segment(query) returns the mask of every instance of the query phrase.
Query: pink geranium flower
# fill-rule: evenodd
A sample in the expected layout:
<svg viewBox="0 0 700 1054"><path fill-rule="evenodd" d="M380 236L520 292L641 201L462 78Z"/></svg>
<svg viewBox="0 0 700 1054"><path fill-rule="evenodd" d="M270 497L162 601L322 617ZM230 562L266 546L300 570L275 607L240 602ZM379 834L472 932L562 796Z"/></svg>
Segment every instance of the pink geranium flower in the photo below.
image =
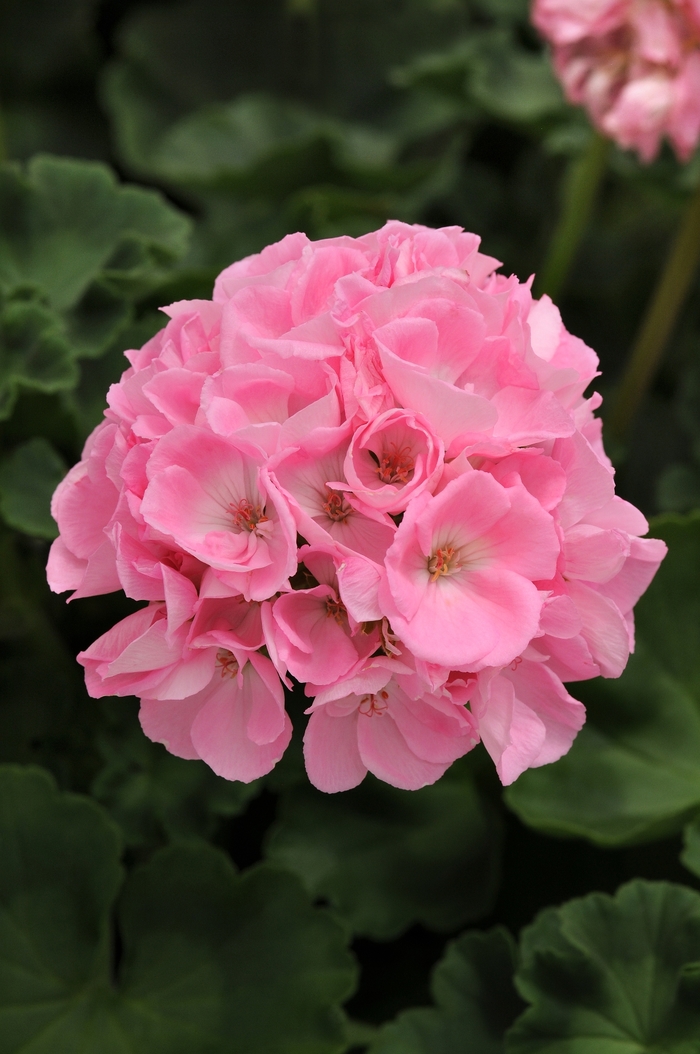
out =
<svg viewBox="0 0 700 1054"><path fill-rule="evenodd" d="M386 578L379 601L398 636L417 657L446 667L474 669L505 664L517 657L537 632L544 597L533 583L540 578L547 578L556 565L559 543L552 519L523 487L504 488L486 473L470 471L451 481L438 496L422 498L407 512L386 558Z"/></svg>
<svg viewBox="0 0 700 1054"><path fill-rule="evenodd" d="M227 439L193 427L182 426L173 430L155 448L148 465L150 480L142 501L141 512L147 524L204 563L226 574L226 580L248 599L265 600L282 586L296 567L293 521L284 504L272 489L267 489L259 471L266 462L263 453L233 438Z"/></svg>
<svg viewBox="0 0 700 1054"><path fill-rule="evenodd" d="M597 394L585 395L598 370L596 353L568 332L550 298L533 299L529 285L496 273L497 261L479 252L479 238L455 228L435 230L392 221L378 232L313 242L298 233L226 269L216 281L213 301L179 302L166 309L168 323L145 347L127 352L131 365L109 392L107 415L54 495L53 511L60 528L46 569L52 589L88 596L121 588L142 606L79 654L91 695L138 695L144 732L182 758L201 758L224 778L250 781L270 771L288 745L292 727L284 709L284 689L296 678L312 701L303 745L309 778L320 790L337 791L358 785L368 771L399 788L416 789L436 780L481 739L506 784L528 767L552 762L568 749L585 715L561 682L621 674L634 643L633 607L664 557L664 543L643 537L648 525L639 511L615 496L613 469L603 449ZM629 4L595 0L567 8L565 43L573 47L592 23L612 34ZM640 23L647 62L655 61L648 23ZM672 37L665 34L665 62L676 61Z"/></svg>
<svg viewBox="0 0 700 1054"><path fill-rule="evenodd" d="M599 0L583 3L579 0L535 0L533 18L536 26L554 47L554 66L570 101L584 105L595 125L624 148L633 148L646 163L657 155L662 138L668 138L680 160L687 161L700 140L700 8L691 0Z"/></svg>
<svg viewBox="0 0 700 1054"><path fill-rule="evenodd" d="M339 595L337 568L344 561L341 552L330 548L305 546L298 553L303 567L318 584L285 593L273 602L271 626L275 651L289 672L302 683L329 684L347 676L375 651L380 643L378 630L358 624L348 612Z"/></svg>
<svg viewBox="0 0 700 1054"><path fill-rule="evenodd" d="M345 790L358 785L369 771L381 779L399 788L413 790L434 783L456 759L469 751L479 741L471 715L465 707L427 692L419 699L412 698L401 685L401 673L410 675L411 671L395 660L377 659L368 664L353 677L319 693L309 711L311 715L304 739L304 755L310 781L320 789L329 792Z"/></svg>
<svg viewBox="0 0 700 1054"><path fill-rule="evenodd" d="M401 409L393 409L385 412L358 429L352 438L344 463L345 476L352 491L365 505L393 514L405 511L410 501L425 490L431 491L437 483L442 469L444 448L442 443L431 431L421 415Z"/></svg>

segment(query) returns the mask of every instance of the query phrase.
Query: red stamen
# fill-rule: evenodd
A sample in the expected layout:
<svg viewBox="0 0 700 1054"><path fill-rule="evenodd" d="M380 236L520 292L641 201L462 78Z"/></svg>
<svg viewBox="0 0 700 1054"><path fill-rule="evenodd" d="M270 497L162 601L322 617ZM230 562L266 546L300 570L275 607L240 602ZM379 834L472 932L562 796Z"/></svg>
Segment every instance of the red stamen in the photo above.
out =
<svg viewBox="0 0 700 1054"><path fill-rule="evenodd" d="M411 447L407 446L397 449L396 443L392 443L388 452L385 452L376 470L379 480L386 484L406 484L410 479L415 467L415 462L410 453Z"/></svg>
<svg viewBox="0 0 700 1054"><path fill-rule="evenodd" d="M254 506L251 502L246 499L242 499L237 505L230 503L229 507L231 511L233 519L233 525L239 530L245 530L251 533L255 532L258 525L269 521L260 506Z"/></svg>
<svg viewBox="0 0 700 1054"><path fill-rule="evenodd" d="M442 576L446 576L453 573L459 569L459 565L455 558L455 550L452 546L438 549L428 562L428 569L430 573L430 580L433 582Z"/></svg>
<svg viewBox="0 0 700 1054"><path fill-rule="evenodd" d="M323 510L332 521L337 522L345 522L353 510L348 504L342 494L334 491L329 488L327 501L322 506Z"/></svg>
<svg viewBox="0 0 700 1054"><path fill-rule="evenodd" d="M342 625L347 615L345 606L340 600L329 598L326 599L326 609L327 617L332 618L336 621L338 625Z"/></svg>
<svg viewBox="0 0 700 1054"><path fill-rule="evenodd" d="M234 655L229 650L221 649L217 652L216 663L221 671L221 677L235 677L239 671L239 664Z"/></svg>
<svg viewBox="0 0 700 1054"><path fill-rule="evenodd" d="M384 689L378 693L365 695L361 701L359 708L360 715L371 717L375 714L379 716L388 708L388 694Z"/></svg>

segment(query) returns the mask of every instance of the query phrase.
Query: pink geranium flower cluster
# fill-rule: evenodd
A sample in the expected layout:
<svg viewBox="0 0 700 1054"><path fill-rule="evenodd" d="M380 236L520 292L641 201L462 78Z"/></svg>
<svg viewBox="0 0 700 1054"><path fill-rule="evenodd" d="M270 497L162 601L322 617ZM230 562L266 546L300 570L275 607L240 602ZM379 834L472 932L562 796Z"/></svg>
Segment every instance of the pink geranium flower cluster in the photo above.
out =
<svg viewBox="0 0 700 1054"><path fill-rule="evenodd" d="M700 0L534 0L533 23L554 47L554 65L570 101L585 106L595 126L624 148L634 148L645 162L651 161L658 152L662 138L667 136L681 161L687 161L700 140Z"/></svg>
<svg viewBox="0 0 700 1054"><path fill-rule="evenodd" d="M397 787L413 789L432 783L481 739L505 783L566 753L585 715L561 682L621 674L633 643L632 609L665 554L662 541L642 539L648 524L634 507L614 495L613 472L601 445L598 396L583 393L596 374L597 356L566 330L550 298L533 299L528 285L495 273L497 262L479 252L479 238L455 228L436 230L391 221L377 233L312 242L298 233L226 269L217 279L212 301L177 302L165 310L171 321L141 349L127 352L131 366L108 392L109 409L54 497L53 511L61 532L50 553L48 572L51 588L81 597L117 590L146 603L80 654L91 695L138 695L144 732L180 757L202 759L225 778L248 781L267 773L281 757L292 734L282 686L301 681L310 703L304 742L308 778L325 792L357 786L368 771Z"/></svg>

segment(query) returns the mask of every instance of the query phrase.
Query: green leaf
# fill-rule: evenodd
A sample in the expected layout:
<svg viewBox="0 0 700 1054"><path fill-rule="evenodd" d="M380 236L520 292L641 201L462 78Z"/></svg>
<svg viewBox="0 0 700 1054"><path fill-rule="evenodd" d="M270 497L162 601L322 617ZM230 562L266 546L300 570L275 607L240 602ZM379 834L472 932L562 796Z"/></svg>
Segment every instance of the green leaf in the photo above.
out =
<svg viewBox="0 0 700 1054"><path fill-rule="evenodd" d="M486 933L471 932L464 934L448 945L445 956L433 970L431 989L436 1006L431 1008L410 1009L399 1014L395 1021L384 1026L369 1050L369 1054L465 1054L502 1054L504 1034L523 1006L513 986L513 973L515 966L515 948L511 937L505 929L499 928Z"/></svg>
<svg viewBox="0 0 700 1054"><path fill-rule="evenodd" d="M485 113L504 120L527 123L561 112L564 108L563 96L546 54L525 49L517 40L514 30L505 26L497 26L485 29L474 29L443 52L423 55L409 65L393 72L392 79L398 86L429 88L446 96L462 100L464 116L475 118Z"/></svg>
<svg viewBox="0 0 700 1054"><path fill-rule="evenodd" d="M154 119L145 99L140 98L137 79L127 67L115 67L105 83L106 96L115 114L122 115L124 123L124 148L129 161L136 169L154 174L172 183L200 187L226 187L256 194L268 192L276 195L311 180L328 175L334 162L338 169L376 169L385 167L393 161L395 145L390 136L328 118L300 105L260 95L246 95L226 104L211 105L194 111L160 129L160 134L154 135ZM283 156L287 164L281 171L276 160Z"/></svg>
<svg viewBox="0 0 700 1054"><path fill-rule="evenodd" d="M53 312L33 301L14 300L3 304L0 298L0 421L11 415L19 392L22 388L51 393L72 387L78 379L78 371L59 321Z"/></svg>
<svg viewBox="0 0 700 1054"><path fill-rule="evenodd" d="M106 276L92 284L74 307L64 313L64 319L68 341L73 355L82 358L95 358L104 354L110 343L119 338L132 318L132 306L108 285Z"/></svg>
<svg viewBox="0 0 700 1054"><path fill-rule="evenodd" d="M36 438L18 447L0 463L0 512L8 525L28 534L52 540L59 532L50 514L51 496L67 471L67 465L47 441L41 438Z"/></svg>
<svg viewBox="0 0 700 1054"><path fill-rule="evenodd" d="M107 406L106 397L110 385L117 382L129 365L124 350L140 348L165 325L167 319L162 313L154 311L121 329L103 353L97 358L91 358L81 362L79 383L65 398L82 436L86 437L103 418Z"/></svg>
<svg viewBox="0 0 700 1054"><path fill-rule="evenodd" d="M247 784L225 780L215 775L204 762L183 760L168 753L162 745L151 742L141 731L134 708L125 700L109 700L104 707L108 709L109 725L98 735L97 746L105 764L92 786L92 793L109 811L122 830L126 844L131 847L151 847L165 842L199 837L211 838L221 817L239 815L260 789L259 781Z"/></svg>
<svg viewBox="0 0 700 1054"><path fill-rule="evenodd" d="M39 155L28 164L25 176L17 165L4 165L0 171L0 286L7 292L29 286L40 290L54 309L60 312L75 306L99 276L133 292L151 284L153 270L175 261L185 251L189 228L188 221L153 191L119 186L113 173L105 165Z"/></svg>
<svg viewBox="0 0 700 1054"><path fill-rule="evenodd" d="M684 833L684 848L681 854L681 862L691 871L696 875L700 877L700 815L686 826Z"/></svg>
<svg viewBox="0 0 700 1054"><path fill-rule="evenodd" d="M29 544L15 533L1 526L0 533L0 762L37 763L50 769L62 785L85 787L94 776L95 755L92 739L96 705L88 700L83 685L82 672L75 661L75 649L66 645L55 623L47 617L45 609L51 602L45 574L46 549L44 545Z"/></svg>
<svg viewBox="0 0 700 1054"><path fill-rule="evenodd" d="M616 845L646 840L679 830L687 818L700 809L700 513L685 518L667 517L656 520L651 533L666 540L670 550L655 579L636 609L637 649L619 680L598 680L574 686L574 692L588 707L588 720L568 755L553 765L525 773L506 793L506 802L528 824L551 834L584 836L601 845Z"/></svg>
<svg viewBox="0 0 700 1054"><path fill-rule="evenodd" d="M521 936L521 967L516 976L516 986L531 1006L517 1021L506 1039L507 1054L690 1054L698 1049L700 1025L700 894L678 885L637 880L622 887L614 897L599 893L569 902L558 909L546 909Z"/></svg>
<svg viewBox="0 0 700 1054"><path fill-rule="evenodd" d="M518 122L536 121L563 110L565 104L561 90L552 70L550 58L544 53L534 54L516 46L512 38L504 33L495 32L483 41L482 47L474 51L469 79L470 89L475 100L494 116Z"/></svg>
<svg viewBox="0 0 700 1054"><path fill-rule="evenodd" d="M440 932L450 930L487 914L495 895L500 863L500 828L497 816L487 809L468 776L457 767L435 785L414 792L400 791L369 777L357 789L338 795L324 795L307 784L293 788L282 797L278 821L268 837L268 857L297 873L312 894L323 897L347 920L353 932L381 939L393 938L417 921Z"/></svg>
<svg viewBox="0 0 700 1054"><path fill-rule="evenodd" d="M400 153L417 135L395 121L395 99L384 83L391 64L408 60L426 46L444 46L470 19L461 4L404 0L384 7L371 0L321 0L307 16L274 3L245 8L212 0L177 4L167 11L140 9L124 20L119 39L120 57L106 68L102 81L102 99L112 119L119 153L131 170L169 186L195 203L200 222L190 263L225 265L232 257L254 252L292 230L303 229L312 237L366 233L392 216L413 221L418 219L416 191L431 191L430 180L442 159L429 147L403 160Z"/></svg>
<svg viewBox="0 0 700 1054"><path fill-rule="evenodd" d="M121 881L118 832L100 808L88 799L58 793L49 776L38 769L0 768L0 850L4 864L0 876L0 1054L75 1054L251 1054L330 1054L344 1047L344 1026L338 1004L352 989L354 973L341 928L326 912L313 908L296 880L285 873L262 865L238 878L224 854L206 845L173 847L161 851L128 878L120 898L117 921L123 952L113 977L112 907Z"/></svg>
<svg viewBox="0 0 700 1054"><path fill-rule="evenodd" d="M385 73L391 66L407 62L419 53L443 47L467 28L470 16L462 3L427 3L423 0L398 0L390 4L377 4L375 0L316 0L302 18L281 0L256 4L232 3L228 0L189 0L161 8L154 5L136 8L121 24L118 42L119 61L127 63L150 81L150 93L162 112L179 110L181 114L211 102L231 100L242 93L263 91L303 101L342 117L376 113L385 103Z"/></svg>

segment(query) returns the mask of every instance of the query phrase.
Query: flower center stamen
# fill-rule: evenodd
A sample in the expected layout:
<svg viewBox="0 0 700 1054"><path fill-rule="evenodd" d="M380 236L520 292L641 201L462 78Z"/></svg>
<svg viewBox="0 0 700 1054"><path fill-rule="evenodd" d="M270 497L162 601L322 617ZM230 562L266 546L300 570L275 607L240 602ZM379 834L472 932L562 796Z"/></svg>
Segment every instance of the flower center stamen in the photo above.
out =
<svg viewBox="0 0 700 1054"><path fill-rule="evenodd" d="M344 495L328 488L328 497L322 506L323 510L332 521L337 522L345 522L352 512L352 508L346 501Z"/></svg>
<svg viewBox="0 0 700 1054"><path fill-rule="evenodd" d="M428 561L427 568L430 574L430 580L433 582L437 581L441 576L448 576L457 572L461 566L455 548L451 546L437 548L435 553Z"/></svg>
<svg viewBox="0 0 700 1054"><path fill-rule="evenodd" d="M378 693L367 694L362 699L359 708L360 714L370 717L376 714L380 716L388 707L388 693L383 690Z"/></svg>
<svg viewBox="0 0 700 1054"><path fill-rule="evenodd" d="M216 665L221 669L221 678L229 677L233 678L239 673L239 663L233 654L229 650L221 649L217 652L216 661Z"/></svg>
<svg viewBox="0 0 700 1054"><path fill-rule="evenodd" d="M339 600L335 600L330 597L326 599L326 612L328 618L332 618L336 621L338 625L342 625L344 620L346 617L346 609L344 604Z"/></svg>
<svg viewBox="0 0 700 1054"><path fill-rule="evenodd" d="M411 446L405 446L399 449L396 444L392 443L388 451L383 456L375 470L381 482L387 484L406 484L411 479L415 466L415 461L410 452Z"/></svg>
<svg viewBox="0 0 700 1054"><path fill-rule="evenodd" d="M229 507L231 511L234 527L241 531L245 530L251 533L257 533L258 526L263 523L269 522L260 505L254 506L249 500L244 498L239 501L237 505L230 503Z"/></svg>

